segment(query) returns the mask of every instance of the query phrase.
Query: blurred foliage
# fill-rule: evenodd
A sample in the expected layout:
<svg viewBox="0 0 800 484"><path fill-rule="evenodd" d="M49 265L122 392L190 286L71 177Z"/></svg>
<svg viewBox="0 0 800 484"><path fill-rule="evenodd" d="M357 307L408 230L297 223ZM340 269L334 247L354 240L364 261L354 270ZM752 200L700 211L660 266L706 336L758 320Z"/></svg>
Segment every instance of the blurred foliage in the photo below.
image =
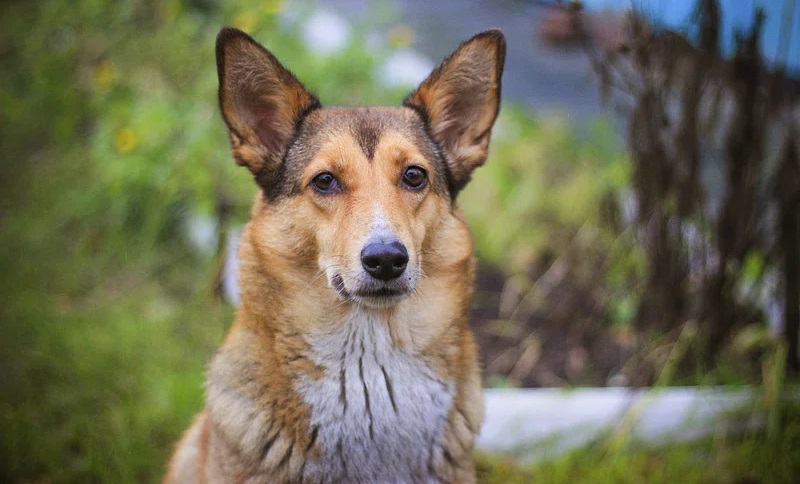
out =
<svg viewBox="0 0 800 484"><path fill-rule="evenodd" d="M569 125L558 119L538 120L531 113L507 103L502 110L493 133L490 160L478 171L458 200L471 223L476 240L479 258L503 267L508 273L513 274L530 267L542 253L561 253L584 224L593 224L593 230L604 231L607 238L616 238L615 230L601 216L601 208L605 197L618 193L625 187L628 180L626 159L616 144L616 138L609 123L597 121L583 138L577 138Z"/></svg>

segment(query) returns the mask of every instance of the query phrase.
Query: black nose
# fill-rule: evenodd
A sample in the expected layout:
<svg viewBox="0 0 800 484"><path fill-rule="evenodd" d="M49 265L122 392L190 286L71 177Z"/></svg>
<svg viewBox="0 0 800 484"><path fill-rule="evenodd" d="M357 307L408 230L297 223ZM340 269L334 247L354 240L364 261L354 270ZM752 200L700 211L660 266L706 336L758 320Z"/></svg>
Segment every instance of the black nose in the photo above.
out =
<svg viewBox="0 0 800 484"><path fill-rule="evenodd" d="M384 243L380 242L367 244L362 250L361 255L362 267L373 277L380 280L387 281L399 277L404 271L407 265L409 259L407 250L402 243L396 241L391 243Z"/></svg>

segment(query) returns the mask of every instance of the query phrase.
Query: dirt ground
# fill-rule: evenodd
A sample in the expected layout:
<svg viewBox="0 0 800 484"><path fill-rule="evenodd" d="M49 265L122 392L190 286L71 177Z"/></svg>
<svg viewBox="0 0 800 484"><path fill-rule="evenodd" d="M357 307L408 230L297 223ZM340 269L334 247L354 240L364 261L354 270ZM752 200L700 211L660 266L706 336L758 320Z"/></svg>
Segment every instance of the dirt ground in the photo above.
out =
<svg viewBox="0 0 800 484"><path fill-rule="evenodd" d="M484 370L484 384L490 386L545 387L576 385L604 386L629 383L619 371L632 355L632 346L625 334L615 334L603 324L603 313L591 288L577 287L569 277L556 278L544 297L543 304L526 305L519 294L513 290L513 281L509 280L497 269L481 265L477 275L475 300L471 315L471 325L476 335ZM538 277L538 281L547 283L548 272Z"/></svg>

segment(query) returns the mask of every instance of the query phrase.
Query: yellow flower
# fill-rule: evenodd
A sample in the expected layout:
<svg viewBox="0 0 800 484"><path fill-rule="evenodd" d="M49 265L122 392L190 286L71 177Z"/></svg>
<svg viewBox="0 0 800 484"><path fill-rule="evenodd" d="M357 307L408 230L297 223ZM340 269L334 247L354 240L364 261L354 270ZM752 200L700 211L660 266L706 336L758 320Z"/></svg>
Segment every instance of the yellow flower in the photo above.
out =
<svg viewBox="0 0 800 484"><path fill-rule="evenodd" d="M100 62L100 64L95 68L94 77L95 84L102 89L109 87L115 76L115 71L112 62L106 59Z"/></svg>
<svg viewBox="0 0 800 484"><path fill-rule="evenodd" d="M138 138L134 130L129 127L124 127L115 132L115 143L117 151L124 154L129 152L137 146L138 142Z"/></svg>

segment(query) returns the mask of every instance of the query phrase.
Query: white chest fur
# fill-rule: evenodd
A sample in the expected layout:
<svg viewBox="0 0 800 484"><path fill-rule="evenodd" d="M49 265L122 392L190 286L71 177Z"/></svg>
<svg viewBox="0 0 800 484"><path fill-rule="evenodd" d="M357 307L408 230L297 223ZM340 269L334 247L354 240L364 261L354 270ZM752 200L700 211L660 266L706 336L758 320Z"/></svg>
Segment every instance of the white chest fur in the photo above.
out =
<svg viewBox="0 0 800 484"><path fill-rule="evenodd" d="M322 453L321 458L309 460L304 470L304 479L320 482L428 482L434 480L430 472L433 454L441 449L442 433L453 397L453 384L442 380L416 356L393 345L387 321L375 314L357 311L332 332L313 336L309 341L312 347L311 357L327 371L322 379L303 378L295 383L297 389L311 409L311 428L316 434L316 442Z"/></svg>

